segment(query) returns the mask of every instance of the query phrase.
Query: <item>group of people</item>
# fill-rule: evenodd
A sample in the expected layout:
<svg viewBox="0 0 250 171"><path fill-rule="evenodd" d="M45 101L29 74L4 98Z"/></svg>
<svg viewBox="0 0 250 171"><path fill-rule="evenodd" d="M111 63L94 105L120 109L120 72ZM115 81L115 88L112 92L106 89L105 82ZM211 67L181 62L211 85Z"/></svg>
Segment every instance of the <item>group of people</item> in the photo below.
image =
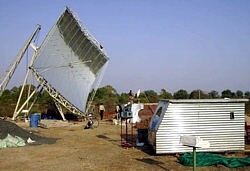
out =
<svg viewBox="0 0 250 171"><path fill-rule="evenodd" d="M121 115L122 111L127 111L131 112L132 105L134 102L134 98L138 98L140 91L140 89L134 96L134 94L131 89L128 94L128 96L129 102L126 104L116 106L116 109L117 119L120 120L122 116Z"/></svg>
<svg viewBox="0 0 250 171"><path fill-rule="evenodd" d="M134 95L131 89L128 94L129 101L128 105L132 105L133 103L134 98L137 98L137 94L136 93L134 97ZM103 120L104 112L105 112L105 108L103 103L102 102L99 106L99 110L100 120ZM119 118L121 117L120 115L122 111L124 108L124 106L123 108L120 104L119 106L116 106L116 111L118 119Z"/></svg>

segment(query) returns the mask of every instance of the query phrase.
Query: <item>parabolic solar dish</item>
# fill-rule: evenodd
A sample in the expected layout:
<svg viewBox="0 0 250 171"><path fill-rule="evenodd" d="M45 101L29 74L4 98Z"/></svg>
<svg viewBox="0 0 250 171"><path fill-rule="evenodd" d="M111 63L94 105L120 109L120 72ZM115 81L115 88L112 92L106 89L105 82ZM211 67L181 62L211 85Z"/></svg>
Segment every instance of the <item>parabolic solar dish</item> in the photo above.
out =
<svg viewBox="0 0 250 171"><path fill-rule="evenodd" d="M57 101L61 103L66 100L69 104L83 112L85 111L87 101L90 91L92 91L97 83L107 66L109 59L104 49L82 24L72 10L67 7L61 15L48 34L41 46L37 51L37 55L30 68L36 76L38 82L46 82L41 84L41 85L46 87L46 90L52 89L60 95L62 100L60 98L56 98Z"/></svg>

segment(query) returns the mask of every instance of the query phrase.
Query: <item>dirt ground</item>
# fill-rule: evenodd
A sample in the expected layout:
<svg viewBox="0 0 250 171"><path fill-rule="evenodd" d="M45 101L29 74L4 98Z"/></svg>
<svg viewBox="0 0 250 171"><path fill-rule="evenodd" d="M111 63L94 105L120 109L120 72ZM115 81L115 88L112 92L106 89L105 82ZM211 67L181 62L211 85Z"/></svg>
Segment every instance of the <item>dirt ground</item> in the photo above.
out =
<svg viewBox="0 0 250 171"><path fill-rule="evenodd" d="M0 171L21 171L19 170L27 171L52 171L56 170L65 171L97 170L124 171L158 170L173 171L192 171L194 168L181 165L175 155L154 155L153 153L146 149L135 147L127 148L121 147L121 143L125 141L120 138L121 129L125 126L115 125L111 122L106 120L100 121L99 127L94 129L83 129L86 124L86 121L80 122L72 122L66 123L62 121L46 121L40 121L49 127L47 129L41 128L30 128L29 123L19 122L15 123L19 126L25 129L35 132L41 136L55 138L60 138L53 144L45 144L34 146L30 146L0 149ZM228 168L222 165L216 165L218 166L197 167L197 171L227 171L236 170L245 171L250 170L250 166L242 168ZM232 153L231 156L248 157L249 153ZM136 129L131 130L135 134L137 134ZM124 129L122 131L124 134Z"/></svg>

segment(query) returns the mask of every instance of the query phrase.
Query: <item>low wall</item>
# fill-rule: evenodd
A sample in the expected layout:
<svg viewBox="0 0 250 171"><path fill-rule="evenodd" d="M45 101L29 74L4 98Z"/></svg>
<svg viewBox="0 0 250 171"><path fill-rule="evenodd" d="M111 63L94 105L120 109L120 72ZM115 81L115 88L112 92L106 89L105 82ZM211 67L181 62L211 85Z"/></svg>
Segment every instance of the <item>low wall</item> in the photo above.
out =
<svg viewBox="0 0 250 171"><path fill-rule="evenodd" d="M141 119L141 122L137 122L136 125L137 128L140 129L147 129L156 108L158 104L156 103L147 103L145 104L144 105L144 109L140 110L138 114Z"/></svg>

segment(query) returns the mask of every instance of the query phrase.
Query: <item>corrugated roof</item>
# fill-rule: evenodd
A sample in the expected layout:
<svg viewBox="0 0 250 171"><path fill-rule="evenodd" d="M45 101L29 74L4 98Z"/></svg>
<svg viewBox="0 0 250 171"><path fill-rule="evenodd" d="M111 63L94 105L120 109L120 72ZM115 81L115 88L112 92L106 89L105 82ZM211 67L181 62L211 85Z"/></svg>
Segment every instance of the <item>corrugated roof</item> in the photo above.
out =
<svg viewBox="0 0 250 171"><path fill-rule="evenodd" d="M216 103L221 102L223 103L226 102L224 103L229 102L246 102L250 100L246 99L233 99L227 98L229 99L163 99L159 101L164 101L172 103Z"/></svg>

